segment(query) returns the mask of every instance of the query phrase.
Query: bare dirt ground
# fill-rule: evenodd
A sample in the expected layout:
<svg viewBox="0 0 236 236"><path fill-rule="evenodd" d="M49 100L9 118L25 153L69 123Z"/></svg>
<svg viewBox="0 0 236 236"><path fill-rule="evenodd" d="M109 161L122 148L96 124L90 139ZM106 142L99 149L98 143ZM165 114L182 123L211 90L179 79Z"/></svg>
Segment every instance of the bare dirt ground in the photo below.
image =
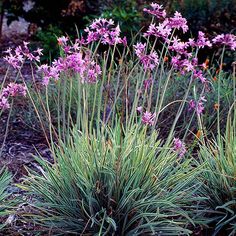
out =
<svg viewBox="0 0 236 236"><path fill-rule="evenodd" d="M18 197L27 201L31 201L30 197L25 195L25 192L19 188L14 184L21 182L27 174L26 168L31 168L38 171L40 168L34 158L34 156L39 154L50 162L52 159L50 152L44 137L41 131L36 129L24 120L25 114L24 115L25 109L20 108L25 106L24 101L21 102L14 105L17 106L17 112L12 112L9 125L7 128L8 111L3 112L0 118L0 168L7 167L12 174L14 180L8 190L12 198ZM5 34L0 40L0 84L6 79L5 86L10 82L14 81L18 83L22 82L20 78L16 79L17 72L13 68L9 67L2 57L4 57L4 53L9 47L13 49L24 42L29 40L26 34L22 35L16 34L15 35L9 34ZM14 214L9 216L9 218L4 220L9 222L8 228L5 233L0 233L0 235L34 235L37 230L34 225L24 222L21 217L21 213L30 211L28 204L22 204L20 202ZM31 67L26 64L22 69L22 75L26 81L32 80ZM7 76L5 75L8 70Z"/></svg>

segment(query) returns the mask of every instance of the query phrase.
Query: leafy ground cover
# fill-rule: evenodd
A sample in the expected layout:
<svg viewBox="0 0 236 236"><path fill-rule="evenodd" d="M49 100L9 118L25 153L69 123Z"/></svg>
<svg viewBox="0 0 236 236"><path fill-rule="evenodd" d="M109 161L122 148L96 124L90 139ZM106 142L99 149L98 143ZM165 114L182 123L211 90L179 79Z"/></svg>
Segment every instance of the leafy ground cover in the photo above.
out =
<svg viewBox="0 0 236 236"><path fill-rule="evenodd" d="M230 235L235 235L236 230L235 193L236 133L235 94L235 62L230 69L224 70L226 66L225 56L228 51L233 55L236 48L236 36L232 34L222 34L209 38L200 30L196 38L188 38L184 41L180 39L180 35L188 33L188 22L179 12L169 15L162 6L154 3L143 10L153 18L147 31L134 36L130 45L118 26L110 19L101 18L94 20L75 41L66 36L59 37L57 41L60 49L58 58L47 64L41 64L40 59L43 55L43 49L33 47L26 41L19 46L7 49L3 58L10 65L1 81L0 110L1 119L4 121L0 160L4 159L8 138L14 136L12 123L17 117L24 126L18 130L19 135L25 127L30 127L40 142L47 146L49 152L45 154L31 135L32 154L20 175L11 185L8 172L2 172L1 188L4 194L1 202L5 209L2 217L3 231L11 234L15 232L44 235L184 235ZM207 47L221 53L210 60L207 55L202 58ZM30 78L25 78L23 71L26 65L30 73ZM18 193L9 197L8 193L13 186ZM15 72L10 82L9 79L13 68ZM21 152L13 158L23 158Z"/></svg>

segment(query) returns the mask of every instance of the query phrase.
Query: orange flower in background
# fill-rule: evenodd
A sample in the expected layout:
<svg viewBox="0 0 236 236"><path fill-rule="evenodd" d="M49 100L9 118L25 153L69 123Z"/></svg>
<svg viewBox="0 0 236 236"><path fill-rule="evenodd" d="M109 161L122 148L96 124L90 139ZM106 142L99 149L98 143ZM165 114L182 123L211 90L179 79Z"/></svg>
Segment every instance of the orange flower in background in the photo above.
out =
<svg viewBox="0 0 236 236"><path fill-rule="evenodd" d="M217 111L218 110L220 105L217 103L215 103L214 106L214 110Z"/></svg>
<svg viewBox="0 0 236 236"><path fill-rule="evenodd" d="M217 77L215 77L217 76L213 77L213 81L217 81Z"/></svg>
<svg viewBox="0 0 236 236"><path fill-rule="evenodd" d="M217 70L216 69L216 74L220 74L219 73L222 69L225 64L221 64Z"/></svg>
<svg viewBox="0 0 236 236"><path fill-rule="evenodd" d="M196 138L197 136L198 140L201 136L202 133L199 129L196 134Z"/></svg>
<svg viewBox="0 0 236 236"><path fill-rule="evenodd" d="M169 59L166 55L164 58L164 62L167 62Z"/></svg>
<svg viewBox="0 0 236 236"><path fill-rule="evenodd" d="M206 59L204 63L202 65L205 70L207 70L209 66L209 59Z"/></svg>

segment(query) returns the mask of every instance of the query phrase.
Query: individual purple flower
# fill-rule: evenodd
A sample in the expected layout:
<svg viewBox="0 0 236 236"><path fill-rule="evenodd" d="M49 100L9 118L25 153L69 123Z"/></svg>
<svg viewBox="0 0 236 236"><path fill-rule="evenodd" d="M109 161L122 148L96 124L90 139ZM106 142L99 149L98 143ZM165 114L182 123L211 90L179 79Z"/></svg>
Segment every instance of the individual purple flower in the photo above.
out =
<svg viewBox="0 0 236 236"><path fill-rule="evenodd" d="M49 67L48 65L44 64L38 67L38 72L42 73L43 77L43 85L47 86L49 84L49 80L52 79L58 80L59 78L59 71L57 67L55 66L53 66Z"/></svg>
<svg viewBox="0 0 236 236"><path fill-rule="evenodd" d="M146 125L153 126L155 122L156 115L154 112L153 114L151 113L146 111L143 115L142 118L142 123Z"/></svg>
<svg viewBox="0 0 236 236"><path fill-rule="evenodd" d="M190 59L182 59L180 55L176 54L178 55L172 57L171 62L171 66L172 64L173 68L180 72L183 76L184 74L185 76L186 72L189 72L193 70L195 66Z"/></svg>
<svg viewBox="0 0 236 236"><path fill-rule="evenodd" d="M217 35L212 41L214 44L218 44L223 45L230 47L233 52L236 48L236 36L232 34L219 34L221 35Z"/></svg>
<svg viewBox="0 0 236 236"><path fill-rule="evenodd" d="M203 95L202 98L201 96L198 102L193 101L195 100L190 100L189 103L189 111L192 110L196 110L196 113L199 115L203 113L204 109L204 102L206 102L207 101Z"/></svg>
<svg viewBox="0 0 236 236"><path fill-rule="evenodd" d="M166 12L163 8L163 6L156 3L151 3L150 5L152 9L150 9L144 8L144 12L146 12L152 15L153 15L159 19L161 18L165 18L166 16Z"/></svg>
<svg viewBox="0 0 236 236"><path fill-rule="evenodd" d="M142 114L143 110L143 107L142 106L138 106L140 107L136 107L138 108L136 109L138 113Z"/></svg>
<svg viewBox="0 0 236 236"><path fill-rule="evenodd" d="M189 102L189 111L194 110L196 106L195 102L192 98Z"/></svg>
<svg viewBox="0 0 236 236"><path fill-rule="evenodd" d="M10 107L10 105L7 98L3 96L0 95L0 108L4 110L7 109L11 108Z"/></svg>
<svg viewBox="0 0 236 236"><path fill-rule="evenodd" d="M68 37L63 36L58 38L57 39L58 45L62 46L66 46L69 39Z"/></svg>
<svg viewBox="0 0 236 236"><path fill-rule="evenodd" d="M175 152L180 156L178 157L183 157L185 154L187 150L186 151L186 147L184 143L178 138L174 138L174 146L173 148Z"/></svg>
<svg viewBox="0 0 236 236"><path fill-rule="evenodd" d="M198 37L196 42L195 45L196 46L200 48L204 48L205 46L210 47L212 46L212 43L205 37L205 33L204 33L201 31L198 32Z"/></svg>
<svg viewBox="0 0 236 236"><path fill-rule="evenodd" d="M199 80L203 83L205 83L207 79L203 76L203 72L200 70L194 70L193 75L194 78L201 79Z"/></svg>
<svg viewBox="0 0 236 236"><path fill-rule="evenodd" d="M175 28L179 30L181 27L182 29L184 34L185 33L189 30L188 29L187 20L186 19L182 17L181 13L180 13L176 11L174 14L174 17L171 17L168 22L168 24L171 28Z"/></svg>
<svg viewBox="0 0 236 236"><path fill-rule="evenodd" d="M150 78L145 80L144 79L143 85L144 83L144 88L146 91L149 87L150 89L151 84L152 86L153 80L154 79Z"/></svg>
<svg viewBox="0 0 236 236"><path fill-rule="evenodd" d="M82 79L82 83L86 82L87 83L96 83L97 81L98 76L101 75L102 72L100 66L98 65L93 61L87 60L89 61L86 61L84 66L83 69L83 70L80 75Z"/></svg>
<svg viewBox="0 0 236 236"><path fill-rule="evenodd" d="M189 59L185 59L182 61L182 65L184 72L183 74L185 74L185 72L190 72L194 70L195 66L192 62L193 61L187 60Z"/></svg>
<svg viewBox="0 0 236 236"><path fill-rule="evenodd" d="M204 110L204 102L206 102L207 101L204 96L202 96L197 104L196 109L197 114L200 115Z"/></svg>
<svg viewBox="0 0 236 236"><path fill-rule="evenodd" d="M193 38L189 38L187 43L188 43L189 46L194 47L195 45L196 44L194 39Z"/></svg>

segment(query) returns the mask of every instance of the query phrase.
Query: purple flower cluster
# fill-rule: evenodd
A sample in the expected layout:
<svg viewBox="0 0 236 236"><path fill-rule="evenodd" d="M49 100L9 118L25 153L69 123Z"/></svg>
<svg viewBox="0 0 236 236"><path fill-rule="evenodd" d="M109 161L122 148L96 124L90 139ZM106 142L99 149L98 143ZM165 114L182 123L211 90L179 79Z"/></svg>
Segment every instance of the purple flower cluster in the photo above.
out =
<svg viewBox="0 0 236 236"><path fill-rule="evenodd" d="M88 44L92 42L99 41L101 41L101 43L106 45L106 44L110 45L121 44L127 45L126 37L122 38L120 37L120 33L121 33L119 25L118 24L115 28L114 23L114 21L110 19L111 20L103 19L105 18L100 18L95 20L94 20L90 26L85 29L86 34L87 32L87 37L84 41L84 43Z"/></svg>
<svg viewBox="0 0 236 236"><path fill-rule="evenodd" d="M174 146L173 148L175 152L180 156L178 157L183 157L185 154L187 150L186 151L186 147L184 143L178 138L174 138Z"/></svg>
<svg viewBox="0 0 236 236"><path fill-rule="evenodd" d="M134 45L135 52L142 64L145 70L149 69L152 70L157 66L159 62L159 58L156 51L152 51L150 54L146 54L146 43L144 44L140 43L136 43L138 44Z"/></svg>
<svg viewBox="0 0 236 236"><path fill-rule="evenodd" d="M67 44L68 40L66 37L62 37L58 39L58 41L62 47L65 53L65 56L53 61L51 66L44 64L38 67L38 71L43 74L43 84L47 86L50 79L58 80L62 74L71 75L71 76L75 75L79 75L81 79L82 83L96 83L98 77L101 73L101 69L99 65L95 61L91 59L91 56L89 52L83 53L79 46L77 42L71 46Z"/></svg>
<svg viewBox="0 0 236 236"><path fill-rule="evenodd" d="M198 64L198 60L189 49L190 47L191 51L193 47L202 48L206 47L211 47L212 45L209 39L205 37L204 33L200 31L198 35L198 37L196 41L193 40L195 39L190 39L186 42L182 42L179 38L175 37L173 37L173 38L170 42L169 50L177 54L172 56L171 63L172 67L184 75L189 72L193 73L193 77L200 80L202 83L206 83L206 79L202 70L203 66Z"/></svg>
<svg viewBox="0 0 236 236"><path fill-rule="evenodd" d="M150 14L155 16L159 19L160 19L164 20L156 26L156 24L151 24L148 29L148 31L143 35L145 36L149 36L153 35L153 36L162 38L166 40L171 33L174 29L182 29L182 30L185 34L188 30L187 20L186 19L182 17L181 13L177 12L178 11L175 12L173 17L168 18L167 16L166 18L166 11L164 10L162 5L158 5L158 4L153 3L150 5L152 9L146 9L145 7L144 11Z"/></svg>
<svg viewBox="0 0 236 236"><path fill-rule="evenodd" d="M152 115L152 113L147 111L143 112L143 110L142 106L138 106L140 107L137 107L137 112L142 115L142 123L149 126L153 126L155 122L156 114L157 113L153 113Z"/></svg>
<svg viewBox="0 0 236 236"><path fill-rule="evenodd" d="M236 36L232 34L221 34L217 36L212 40L214 44L224 45L230 47L231 50L235 50L236 48Z"/></svg>
<svg viewBox="0 0 236 236"><path fill-rule="evenodd" d="M151 3L151 9L149 10L145 8L144 11L150 14L155 16L162 21L157 24L155 23L150 24L147 31L144 34L145 37L152 36L163 39L168 45L168 50L173 53L171 60L171 64L175 70L183 75L190 72L192 73L194 78L199 79L202 83L206 83L206 79L204 75L203 69L206 69L207 67L203 65L199 65L196 57L194 56L193 51L194 48L200 49L206 47L211 47L218 44L228 46L231 50L235 50L236 46L236 36L231 34L222 34L217 36L211 41L206 37L205 33L199 31L197 39L195 40L191 38L186 42L181 41L178 37L174 36L172 31L175 29L182 30L185 34L188 30L187 20L178 12L175 12L173 17L166 17L166 13L163 9L162 5ZM153 64L156 64L150 62L150 56L145 54L146 50L144 50L145 44L138 43L135 47L136 53L144 66L148 68L147 64L151 64L152 68L154 68ZM159 57L155 52L155 58ZM144 63L145 59L148 63ZM172 37L169 36L173 35Z"/></svg>
<svg viewBox="0 0 236 236"><path fill-rule="evenodd" d="M202 98L201 96L198 102L197 102L192 99L189 101L189 111L194 110L195 110L198 115L202 114L202 113L204 110L204 102L206 102L207 101L203 95Z"/></svg>
<svg viewBox="0 0 236 236"><path fill-rule="evenodd" d="M154 36L158 38L167 39L170 35L172 31L172 30L168 23L169 23L168 20L164 20L163 23L159 23L157 26L155 23L151 24L150 25L146 33L144 33L144 35L145 37L150 36Z"/></svg>
<svg viewBox="0 0 236 236"><path fill-rule="evenodd" d="M3 58L14 68L19 70L23 64L26 60L39 62L40 61L40 57L42 54L42 49L38 48L38 49L32 52L31 53L28 47L29 42L23 42L23 46L18 46L14 51L10 48L6 51L7 55Z"/></svg>
<svg viewBox="0 0 236 236"><path fill-rule="evenodd" d="M156 115L154 112L153 114L147 111L143 113L142 118L142 123L146 125L153 126L155 122Z"/></svg>
<svg viewBox="0 0 236 236"><path fill-rule="evenodd" d="M9 83L6 88L3 89L0 95L0 108L3 109L8 109L10 107L9 98L9 97L26 96L26 87L24 85L13 83Z"/></svg>
<svg viewBox="0 0 236 236"><path fill-rule="evenodd" d="M151 8L151 9L144 8L144 12L146 12L158 18L158 19L163 18L167 17L166 16L166 12L163 8L163 6L156 3L152 3L150 4Z"/></svg>
<svg viewBox="0 0 236 236"><path fill-rule="evenodd" d="M201 31L198 32L198 37L196 43L192 45L200 48L204 48L205 46L210 47L212 47L212 44L209 39L205 37L205 33L204 33Z"/></svg>
<svg viewBox="0 0 236 236"><path fill-rule="evenodd" d="M169 45L168 50L173 53L171 63L174 69L184 75L189 72L193 73L194 77L200 79L201 82L206 82L205 78L202 71L200 70L201 66L198 63L197 58L193 56L192 49L193 47L202 48L206 47L210 47L213 45L210 41L205 35L204 33L200 31L196 40L190 39L186 42L181 41L177 36L170 37L173 33L173 29L181 29L185 34L188 30L187 20L178 12L175 12L174 17L166 17L166 12L162 9L162 5L155 4L153 3L150 10L145 9L144 11L156 16L163 21L157 25L153 23L149 26L147 32L143 34L145 37L152 36L163 39ZM153 69L157 65L157 61L159 62L157 53L155 51L153 54L149 55L146 54L146 44L139 43L134 46L136 53L143 65L145 69Z"/></svg>
<svg viewBox="0 0 236 236"><path fill-rule="evenodd" d="M167 21L169 21L168 24L171 28L175 29L175 28L179 30L180 29L182 29L183 33L186 33L188 30L187 20L186 19L182 17L181 13L180 13L176 11L174 14L174 17L172 17Z"/></svg>

